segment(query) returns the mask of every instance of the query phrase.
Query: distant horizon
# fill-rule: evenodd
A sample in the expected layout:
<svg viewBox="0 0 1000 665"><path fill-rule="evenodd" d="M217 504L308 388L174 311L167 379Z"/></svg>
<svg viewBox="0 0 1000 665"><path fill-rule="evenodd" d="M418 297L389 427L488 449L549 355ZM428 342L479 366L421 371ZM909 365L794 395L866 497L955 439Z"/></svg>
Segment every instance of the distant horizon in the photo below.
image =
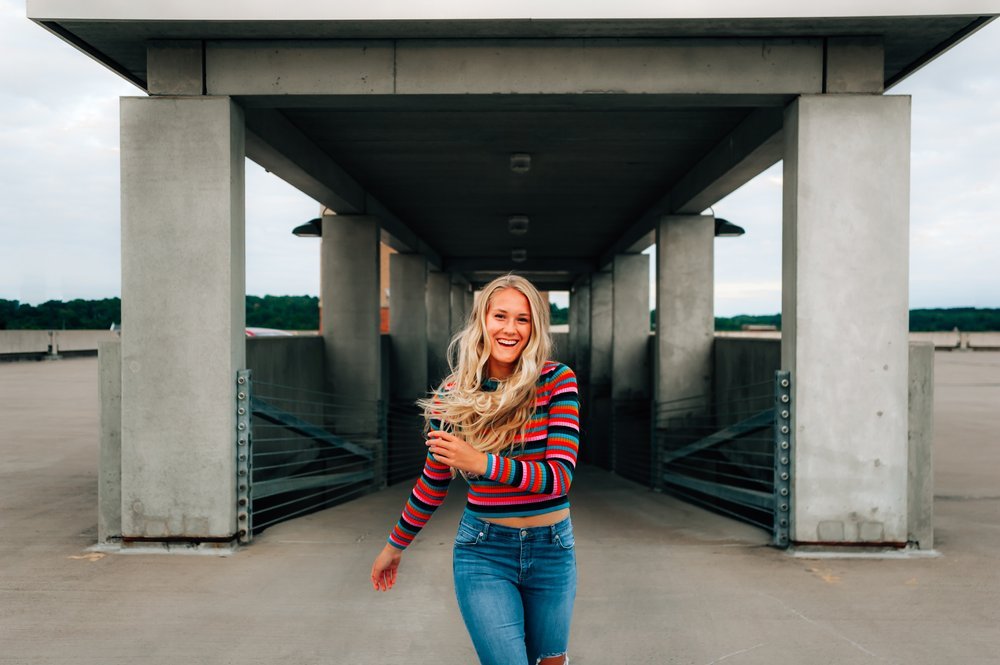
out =
<svg viewBox="0 0 1000 665"><path fill-rule="evenodd" d="M88 301L97 301L113 299L121 299L120 295L107 296L96 298L77 298L61 299L53 298L36 302L27 302L16 298L6 297L0 293L0 301L17 302L21 305L28 305L34 307L50 302L71 302L75 300ZM972 305L952 305L908 307L908 311L929 310L1000 310L1000 304L994 306ZM715 318L736 318L742 316L777 316L781 314L780 308L778 311L742 312L735 314L721 314L717 312L714 314ZM245 293L245 297L263 298L268 297L307 297L318 298L318 294L304 293L290 293L278 294L274 293L260 294ZM549 291L550 297L549 302L557 304L560 308L567 308L569 303L563 304L558 301L559 296L565 296L568 302L568 291ZM651 307L650 312L655 311L655 307Z"/></svg>

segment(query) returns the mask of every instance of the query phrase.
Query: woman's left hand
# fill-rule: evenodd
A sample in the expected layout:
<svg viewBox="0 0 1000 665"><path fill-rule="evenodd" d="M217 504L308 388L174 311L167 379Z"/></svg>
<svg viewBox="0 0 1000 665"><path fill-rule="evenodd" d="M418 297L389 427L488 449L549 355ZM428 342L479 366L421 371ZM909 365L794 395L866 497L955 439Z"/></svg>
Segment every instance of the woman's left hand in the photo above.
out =
<svg viewBox="0 0 1000 665"><path fill-rule="evenodd" d="M427 445L437 460L451 467L471 474L482 475L486 473L487 467L487 454L477 450L468 443L452 434L441 430L433 430L428 433Z"/></svg>

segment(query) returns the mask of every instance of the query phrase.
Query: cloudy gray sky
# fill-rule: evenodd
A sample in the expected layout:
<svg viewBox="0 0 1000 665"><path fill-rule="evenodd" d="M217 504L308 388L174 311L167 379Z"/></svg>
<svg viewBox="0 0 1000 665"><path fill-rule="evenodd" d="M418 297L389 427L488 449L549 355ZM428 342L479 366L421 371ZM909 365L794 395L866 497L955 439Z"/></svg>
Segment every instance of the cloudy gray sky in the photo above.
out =
<svg viewBox="0 0 1000 665"><path fill-rule="evenodd" d="M120 296L118 136L118 96L143 93L26 19L23 1L0 0L0 297L35 304L51 299L98 298ZM913 96L910 307L1000 306L1000 22L994 22L890 91ZM745 313L775 313L780 310L781 170L778 164L715 206L715 213L747 228L745 237L716 241L716 313L723 316ZM291 236L290 228L317 215L319 205L249 161L247 165L247 290L249 294L318 294L318 242Z"/></svg>

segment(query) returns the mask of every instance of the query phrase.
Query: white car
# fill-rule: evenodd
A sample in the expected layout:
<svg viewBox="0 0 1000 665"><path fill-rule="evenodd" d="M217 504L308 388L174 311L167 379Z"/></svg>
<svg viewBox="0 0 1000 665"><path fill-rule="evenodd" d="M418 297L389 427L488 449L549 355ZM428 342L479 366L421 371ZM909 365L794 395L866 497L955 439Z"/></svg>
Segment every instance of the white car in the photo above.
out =
<svg viewBox="0 0 1000 665"><path fill-rule="evenodd" d="M282 330L270 328L254 327L246 327L246 337L278 337L293 336L292 333Z"/></svg>

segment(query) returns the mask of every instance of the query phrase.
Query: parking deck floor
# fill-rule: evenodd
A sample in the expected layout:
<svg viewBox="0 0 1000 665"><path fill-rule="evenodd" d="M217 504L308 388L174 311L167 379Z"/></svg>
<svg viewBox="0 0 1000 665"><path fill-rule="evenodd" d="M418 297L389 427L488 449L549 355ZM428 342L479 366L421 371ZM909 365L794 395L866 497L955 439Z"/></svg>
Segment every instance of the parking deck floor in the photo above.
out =
<svg viewBox="0 0 1000 665"><path fill-rule="evenodd" d="M476 660L453 598L449 547L464 497L455 491L402 560L398 586L386 594L371 591L369 568L410 489L406 483L264 531L251 546L229 555L112 554L90 551L96 537L96 486L98 441L97 360L87 358L0 364L0 663L151 664L179 663L472 664ZM579 469L572 494L580 582L570 650L573 665L678 663L698 665L859 663L954 664L1000 663L1000 441L1000 353L936 353L935 447L937 559L802 559L768 547L766 533L664 496L590 466Z"/></svg>

